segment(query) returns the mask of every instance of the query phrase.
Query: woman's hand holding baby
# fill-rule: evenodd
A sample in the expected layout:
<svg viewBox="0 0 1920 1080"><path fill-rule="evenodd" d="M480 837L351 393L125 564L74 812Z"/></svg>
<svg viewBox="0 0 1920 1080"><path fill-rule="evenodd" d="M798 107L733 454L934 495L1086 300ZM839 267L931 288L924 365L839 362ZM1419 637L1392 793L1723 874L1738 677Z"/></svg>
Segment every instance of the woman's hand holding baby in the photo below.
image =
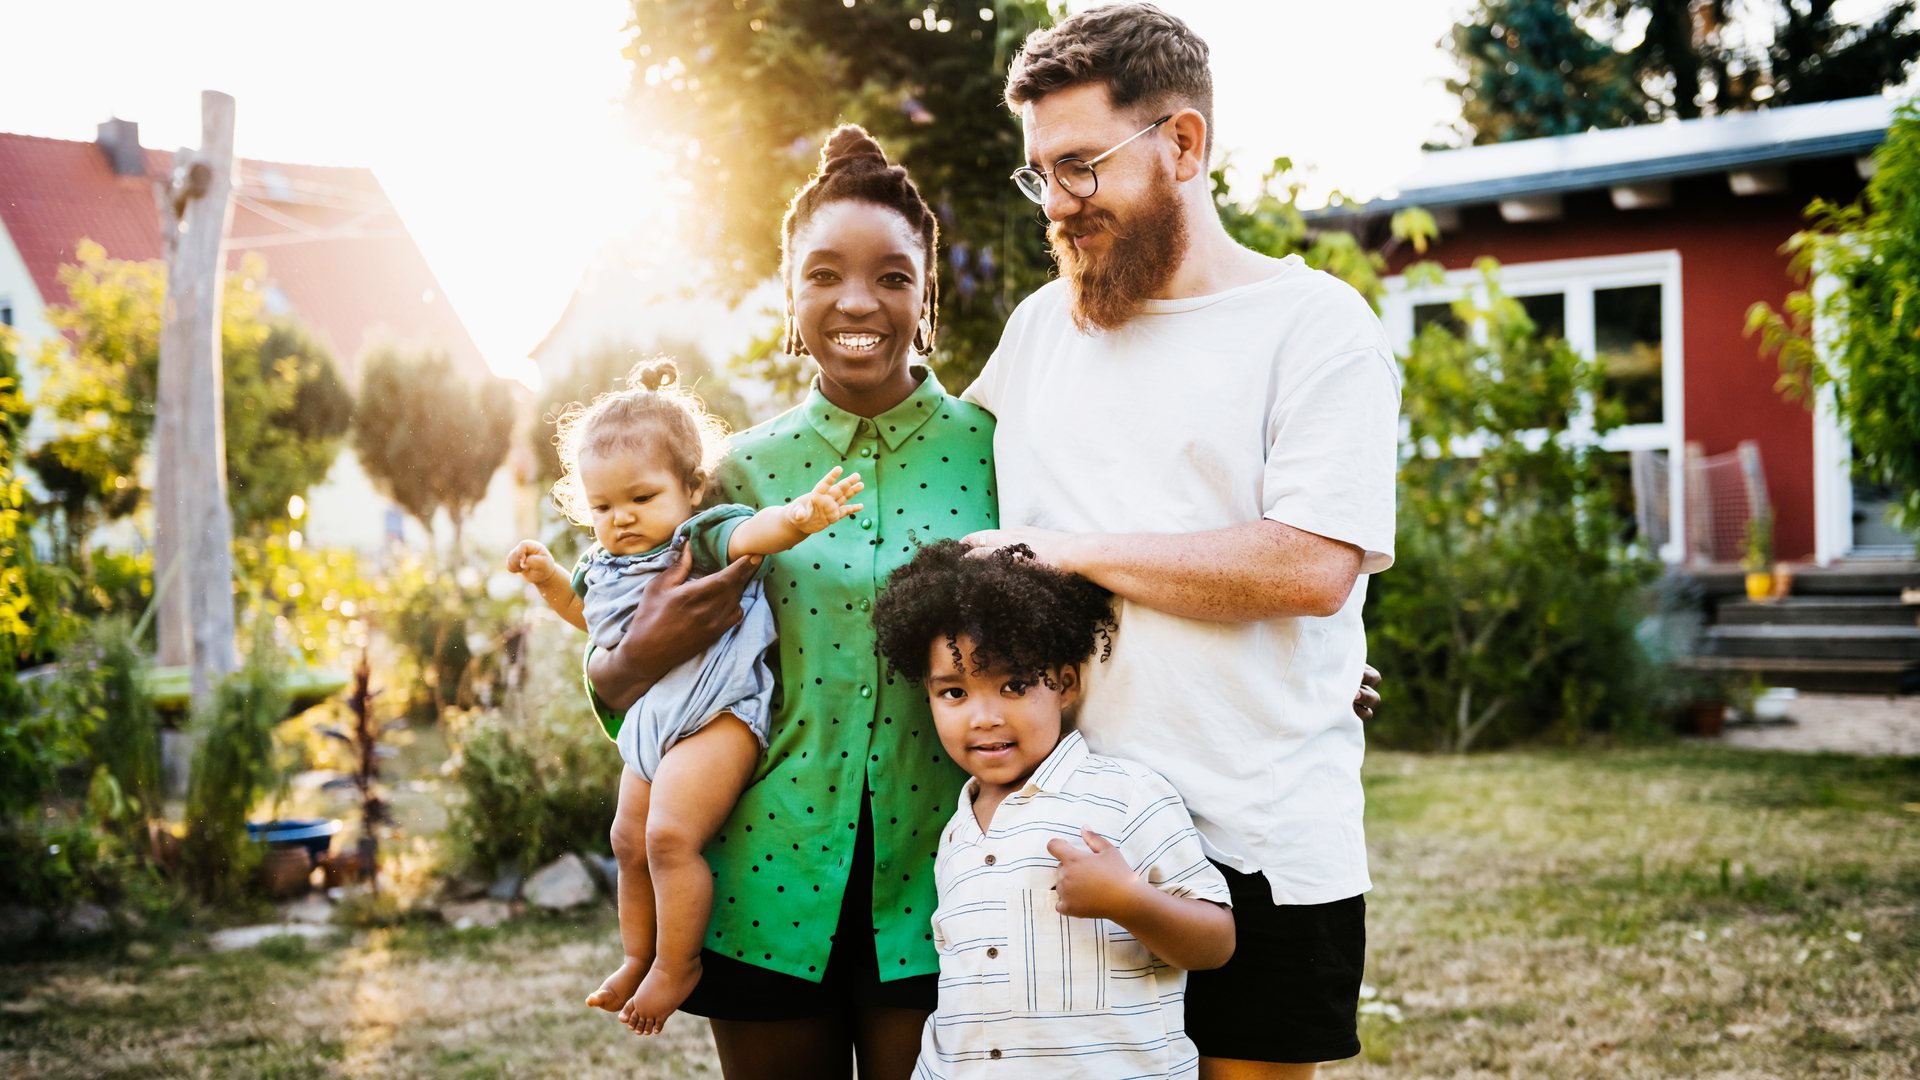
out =
<svg viewBox="0 0 1920 1080"><path fill-rule="evenodd" d="M812 491L787 504L785 510L788 522L803 533L810 534L816 533L862 509L864 504L847 505L846 500L865 488L858 472L841 478L842 468L835 467L817 483Z"/></svg>

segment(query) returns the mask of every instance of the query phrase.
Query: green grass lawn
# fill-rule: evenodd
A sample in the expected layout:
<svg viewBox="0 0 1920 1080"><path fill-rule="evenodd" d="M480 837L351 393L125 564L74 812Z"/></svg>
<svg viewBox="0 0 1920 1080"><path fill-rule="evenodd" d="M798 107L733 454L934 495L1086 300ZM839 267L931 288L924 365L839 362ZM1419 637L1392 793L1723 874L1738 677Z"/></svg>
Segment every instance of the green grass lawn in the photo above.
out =
<svg viewBox="0 0 1920 1080"><path fill-rule="evenodd" d="M1460 758L1375 753L1366 768L1375 890L1369 897L1370 958L1364 1056L1326 1069L1327 1077L1683 1077L1916 1076L1920 1057L1920 760L1762 754L1688 745L1642 751L1495 754ZM186 942L142 960L95 959L0 966L0 1077L558 1077L718 1075L702 1022L678 1017L661 1039L644 1041L577 1003L613 965L618 950L609 910L573 919L531 920L496 930L457 932L437 927L365 932L349 943L210 956Z"/></svg>

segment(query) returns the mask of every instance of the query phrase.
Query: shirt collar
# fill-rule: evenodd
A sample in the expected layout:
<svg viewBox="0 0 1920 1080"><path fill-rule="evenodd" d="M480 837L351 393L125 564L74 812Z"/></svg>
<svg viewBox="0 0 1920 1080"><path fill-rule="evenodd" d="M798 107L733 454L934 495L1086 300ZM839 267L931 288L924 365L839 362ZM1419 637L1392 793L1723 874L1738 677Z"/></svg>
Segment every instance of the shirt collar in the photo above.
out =
<svg viewBox="0 0 1920 1080"><path fill-rule="evenodd" d="M1079 731L1075 730L1064 735L1053 750L1034 771L1020 790L1010 795L1009 799L1028 797L1038 792L1061 792L1067 779L1074 773L1091 753ZM970 777L963 785L960 797L960 809L970 811L979 787L979 779ZM978 832L977 821L970 812L963 817Z"/></svg>
<svg viewBox="0 0 1920 1080"><path fill-rule="evenodd" d="M920 378L919 386L901 403L872 420L876 433L889 450L896 450L945 403L947 396L939 381L924 367L915 364L909 369ZM808 421L818 434L842 456L846 455L863 419L834 405L824 397L816 374L803 407Z"/></svg>

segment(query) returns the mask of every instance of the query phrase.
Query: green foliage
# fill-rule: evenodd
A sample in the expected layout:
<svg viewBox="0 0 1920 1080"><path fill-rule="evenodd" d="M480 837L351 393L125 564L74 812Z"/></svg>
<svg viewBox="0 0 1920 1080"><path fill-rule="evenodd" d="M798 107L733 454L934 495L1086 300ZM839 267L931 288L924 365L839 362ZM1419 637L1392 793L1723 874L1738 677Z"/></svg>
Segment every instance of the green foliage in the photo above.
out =
<svg viewBox="0 0 1920 1080"><path fill-rule="evenodd" d="M1323 270L1347 282L1376 308L1384 290L1380 275L1388 268L1383 253L1366 250L1350 231L1312 229L1296 204L1306 185L1289 158L1281 157L1262 176L1254 199L1244 204L1235 200L1227 185L1225 161L1210 174L1213 200L1224 228L1235 241L1251 249L1278 259L1297 253L1313 268ZM1407 242L1423 254L1429 241L1440 234L1430 214L1420 208L1408 208L1394 215L1389 226L1394 240ZM1284 199L1275 187L1284 182Z"/></svg>
<svg viewBox="0 0 1920 1080"><path fill-rule="evenodd" d="M410 572L408 564L401 564L380 575L365 575L353 552L292 546L289 534L277 530L269 535L237 538L232 548L235 577L240 586L238 620L243 634L271 632L281 649L311 664L338 663L343 650L367 646L370 621L399 606L398 588Z"/></svg>
<svg viewBox="0 0 1920 1080"><path fill-rule="evenodd" d="M208 901L232 904L243 896L260 855L246 833L247 814L257 801L278 791L285 780L273 740L274 727L286 718L288 701L281 688L274 650L257 641L243 669L221 681L211 702L196 723L198 744L194 755L186 804L182 864L188 882Z"/></svg>
<svg viewBox="0 0 1920 1080"><path fill-rule="evenodd" d="M66 648L47 703L52 721L77 738L84 749L84 760L95 767L89 797L99 825L144 836L147 818L159 816L161 807L160 718L142 682L150 661L136 649L126 617L111 617L90 622L81 635Z"/></svg>
<svg viewBox="0 0 1920 1080"><path fill-rule="evenodd" d="M1781 375L1776 387L1786 396L1813 403L1820 392L1831 387L1838 412L1850 435L1861 472L1898 492L1889 513L1897 528L1920 532L1920 106L1911 101L1898 108L1886 142L1875 154L1878 169L1861 200L1845 207L1816 199L1805 211L1814 227L1795 235L1787 245L1794 274L1810 286L1790 293L1782 313L1761 302L1748 311L1748 333L1761 332L1762 354L1777 354Z"/></svg>
<svg viewBox="0 0 1920 1080"><path fill-rule="evenodd" d="M228 495L236 535L257 535L286 517L289 500L323 482L338 454L351 421L354 403L329 350L298 323L280 318L264 324L265 333L257 348L225 356L225 431L228 447Z"/></svg>
<svg viewBox="0 0 1920 1080"><path fill-rule="evenodd" d="M163 265L110 259L97 243L81 241L76 264L60 268L71 302L48 309L48 321L60 332L43 342L38 360L50 372L38 404L55 423L55 435L30 455L30 463L62 512L58 534L67 560L91 578L87 538L97 523L130 515L148 496L138 477L155 419L165 274ZM337 454L351 414L351 403L327 350L291 322L263 320L260 293L267 264L251 255L229 279L224 294L222 324L223 409L229 494L236 530L245 534L284 516L287 499L323 479Z"/></svg>
<svg viewBox="0 0 1920 1080"><path fill-rule="evenodd" d="M17 750L11 734L28 712L28 694L15 680L14 673L22 664L49 652L62 637L70 622L63 614L70 577L59 568L46 565L36 558L32 543L27 493L18 472L24 433L32 412L18 392L17 340L11 328L0 326L0 788L8 776L6 760Z"/></svg>
<svg viewBox="0 0 1920 1080"><path fill-rule="evenodd" d="M463 847L464 861L475 871L488 875L511 866L527 872L571 850L608 850L608 828L616 802L622 764L574 686L573 691L529 706L534 715L522 721L503 710L469 714L457 728L453 778L465 797L456 810L452 832Z"/></svg>
<svg viewBox="0 0 1920 1080"><path fill-rule="evenodd" d="M499 698L503 673L497 670L497 645L513 632L523 608L517 593L505 601L492 598L477 571L467 567L454 575L426 570L410 576L387 623L388 633L418 667L407 712L417 721L433 721L449 705L464 708L495 703Z"/></svg>
<svg viewBox="0 0 1920 1080"><path fill-rule="evenodd" d="M1654 574L1653 564L1625 549L1601 452L1591 439L1617 425L1623 410L1605 396L1602 369L1557 340L1540 340L1521 306L1501 292L1492 260L1482 261L1485 303L1466 297L1454 304L1461 325L1485 327L1484 345L1435 322L1417 338L1404 362L1406 422L1395 567L1373 583L1368 616L1370 655L1394 688L1396 705L1373 723L1369 734L1391 745L1457 750L1505 743L1551 731L1571 742L1593 728L1632 729L1647 716L1649 662L1634 636L1635 605Z"/></svg>
<svg viewBox="0 0 1920 1080"><path fill-rule="evenodd" d="M876 135L893 159L907 166L942 222L940 329L933 367L954 393L969 384L997 343L1004 320L1018 302L1047 279L1050 267L1037 211L1006 178L1023 158L1021 128L1002 100L1007 61L1030 30L1050 24L1057 6L1041 0L996 0L990 5L929 5L923 0L875 0L848 6L811 0L634 0L634 38L626 51L636 70L627 110L674 163L692 215L684 225L729 291L738 297L777 269L781 218L791 194L816 166L823 138L842 121L860 123ZM929 9L950 24L947 33L921 25ZM990 21L978 17L983 6L996 13Z"/></svg>
<svg viewBox="0 0 1920 1080"><path fill-rule="evenodd" d="M432 534L434 513L445 510L452 525L457 556L465 516L485 495L492 476L509 453L514 414L511 394L504 380L485 375L477 385L462 373L443 349L409 355L389 346L375 349L365 359L352 441L361 465L375 485Z"/></svg>
<svg viewBox="0 0 1920 1080"><path fill-rule="evenodd" d="M1447 87L1462 98L1462 127L1474 144L1493 142L1872 95L1905 82L1907 68L1920 56L1920 32L1907 27L1917 7L1913 0L1897 0L1870 22L1851 23L1836 16L1837 0L1773 0L1740 5L1728 0L1481 0L1466 22L1454 28L1450 42L1464 72ZM1622 51L1605 42L1620 36L1630 21L1639 23L1639 41ZM1736 23L1771 22L1770 32L1754 33Z"/></svg>
<svg viewBox="0 0 1920 1080"><path fill-rule="evenodd" d="M1798 3L1782 3L1777 6L1772 43L1767 51L1775 91L1770 104L1793 105L1874 95L1905 81L1907 69L1920 54L1920 30L1908 28L1917 7L1913 0L1901 0L1888 6L1877 19L1866 25L1847 24L1833 14L1838 0L1802 0Z"/></svg>
<svg viewBox="0 0 1920 1080"><path fill-rule="evenodd" d="M1482 0L1465 23L1454 26L1450 44L1464 71L1464 78L1447 81L1447 88L1462 99L1462 120L1472 131L1472 143L1485 144L1622 126L1644 119L1645 108L1628 58L1595 38L1578 24L1567 0Z"/></svg>

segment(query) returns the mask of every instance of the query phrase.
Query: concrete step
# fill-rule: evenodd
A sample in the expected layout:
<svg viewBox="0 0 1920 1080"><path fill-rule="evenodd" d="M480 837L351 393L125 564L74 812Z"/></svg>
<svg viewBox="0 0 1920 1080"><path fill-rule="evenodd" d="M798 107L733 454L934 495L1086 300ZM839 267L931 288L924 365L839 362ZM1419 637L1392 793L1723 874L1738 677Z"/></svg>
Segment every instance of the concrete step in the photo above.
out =
<svg viewBox="0 0 1920 1080"><path fill-rule="evenodd" d="M1894 660L1920 662L1920 626L1718 625L1705 628L1702 653L1707 656L1775 659L1836 660Z"/></svg>
<svg viewBox="0 0 1920 1080"><path fill-rule="evenodd" d="M1895 694L1920 691L1920 663L1902 660L1811 660L1807 659L1701 656L1681 661L1679 666L1699 671L1741 675L1756 678L1766 686L1791 687L1813 692Z"/></svg>
<svg viewBox="0 0 1920 1080"><path fill-rule="evenodd" d="M1920 624L1920 605L1906 605L1896 597L1852 596L1791 596L1775 601L1756 602L1743 599L1722 600L1718 606L1716 622L1720 625L1874 626L1913 627Z"/></svg>
<svg viewBox="0 0 1920 1080"><path fill-rule="evenodd" d="M1852 561L1842 560L1826 568L1805 564L1793 564L1792 593L1798 596L1859 595L1897 597L1904 588L1920 588L1920 561ZM1737 564L1714 564L1684 568L1677 571L1690 579L1706 598L1745 596L1745 571Z"/></svg>

